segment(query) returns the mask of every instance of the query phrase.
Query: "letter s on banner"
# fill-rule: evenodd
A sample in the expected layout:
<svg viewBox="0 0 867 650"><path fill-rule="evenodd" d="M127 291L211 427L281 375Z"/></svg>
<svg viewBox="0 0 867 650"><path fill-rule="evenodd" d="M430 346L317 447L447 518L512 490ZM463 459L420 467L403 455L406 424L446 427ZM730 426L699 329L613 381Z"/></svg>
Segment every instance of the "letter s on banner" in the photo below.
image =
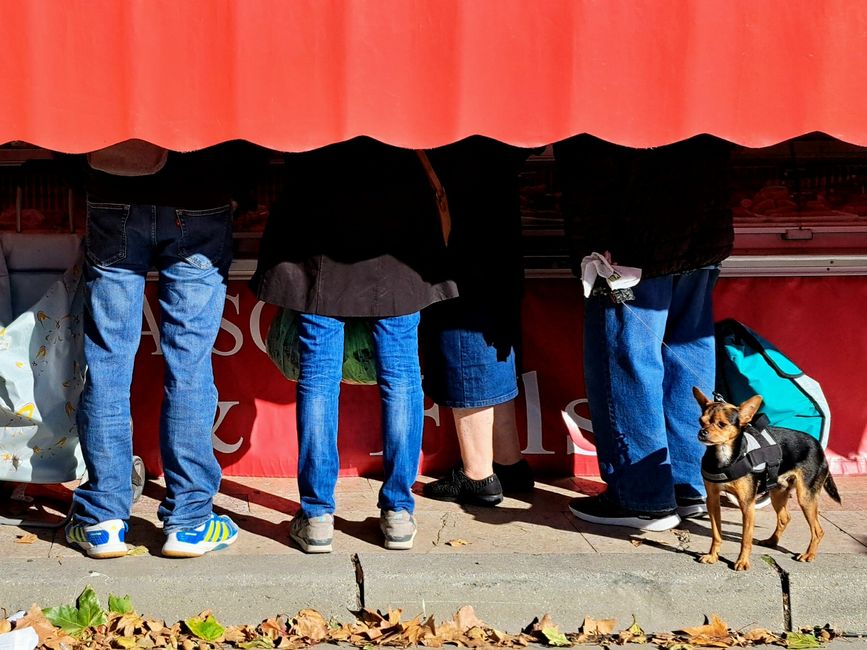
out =
<svg viewBox="0 0 867 650"><path fill-rule="evenodd" d="M576 409L579 405L588 403L588 399L582 398L571 401L561 412L561 415L569 433L569 443L567 453L589 456L596 456L595 446L583 436L582 429L592 433L593 429L591 420L578 414Z"/></svg>
<svg viewBox="0 0 867 650"><path fill-rule="evenodd" d="M221 329L227 332L234 340L234 345L230 350L226 351L217 350L215 345L213 351L214 354L220 356L231 356L237 354L243 346L243 334L241 330L238 326L224 318L221 318ZM239 295L226 295L226 302L231 303L235 308L236 315L240 313L240 304Z"/></svg>

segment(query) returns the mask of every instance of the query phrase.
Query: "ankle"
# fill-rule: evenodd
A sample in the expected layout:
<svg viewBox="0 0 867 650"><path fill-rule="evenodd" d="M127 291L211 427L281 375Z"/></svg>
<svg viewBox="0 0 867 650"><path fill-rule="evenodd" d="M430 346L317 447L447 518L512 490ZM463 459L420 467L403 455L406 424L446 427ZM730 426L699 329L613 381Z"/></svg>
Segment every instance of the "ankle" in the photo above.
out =
<svg viewBox="0 0 867 650"><path fill-rule="evenodd" d="M487 466L481 465L467 466L465 465L462 470L465 476L470 479L476 481L485 479L494 474L493 466L489 465Z"/></svg>

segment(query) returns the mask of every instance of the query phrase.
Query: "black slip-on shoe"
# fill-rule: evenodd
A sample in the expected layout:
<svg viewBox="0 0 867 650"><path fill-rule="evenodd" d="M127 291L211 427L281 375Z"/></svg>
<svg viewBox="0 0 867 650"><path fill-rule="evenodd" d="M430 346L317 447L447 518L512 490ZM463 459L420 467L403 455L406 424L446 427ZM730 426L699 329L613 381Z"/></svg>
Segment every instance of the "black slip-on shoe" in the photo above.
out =
<svg viewBox="0 0 867 650"><path fill-rule="evenodd" d="M477 481L467 477L461 466L457 466L441 479L424 485L423 490L424 496L437 500L492 507L498 505L503 499L503 490L496 473Z"/></svg>
<svg viewBox="0 0 867 650"><path fill-rule="evenodd" d="M516 463L507 465L502 465L497 463L493 463L494 472L501 484L503 492L507 494L514 493L531 492L534 488L534 479L533 472L526 460L522 459Z"/></svg>

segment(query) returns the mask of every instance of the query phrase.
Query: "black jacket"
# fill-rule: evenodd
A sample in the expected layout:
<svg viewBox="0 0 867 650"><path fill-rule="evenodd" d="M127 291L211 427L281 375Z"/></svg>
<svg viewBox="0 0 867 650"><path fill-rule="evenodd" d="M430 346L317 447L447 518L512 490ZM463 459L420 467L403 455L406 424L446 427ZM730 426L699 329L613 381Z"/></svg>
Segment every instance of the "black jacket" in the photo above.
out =
<svg viewBox="0 0 867 650"><path fill-rule="evenodd" d="M386 145L365 136L312 151L286 155L286 189L273 207L263 236L258 268L250 284L260 300L303 312L335 317L391 317L415 312L434 302L458 295L450 272L433 190L415 151Z"/></svg>
<svg viewBox="0 0 867 650"><path fill-rule="evenodd" d="M580 135L555 144L554 150L562 195L561 206L570 243L573 268L578 275L581 258L592 252L610 251L616 264L642 268L642 277L653 277L691 270L720 262L730 254L733 242L729 179L731 144L711 136L697 136L685 141L652 149L635 149L612 144L588 135Z"/></svg>

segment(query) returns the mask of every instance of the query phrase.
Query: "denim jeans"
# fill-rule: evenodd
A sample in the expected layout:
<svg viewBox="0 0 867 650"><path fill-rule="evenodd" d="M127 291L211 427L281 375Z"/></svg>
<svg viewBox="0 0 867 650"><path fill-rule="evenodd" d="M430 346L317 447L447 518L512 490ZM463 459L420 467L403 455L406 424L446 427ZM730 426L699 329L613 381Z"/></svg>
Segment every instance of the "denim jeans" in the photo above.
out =
<svg viewBox="0 0 867 650"><path fill-rule="evenodd" d="M128 520L132 501L131 468L132 447L130 397L134 360L141 336L143 296L147 271L155 266L159 273L160 336L165 362L164 391L160 421L160 448L167 491L158 511L166 533L195 527L207 520L222 474L213 452L211 437L217 401L210 354L219 329L225 299L227 270L231 257L231 214L229 206L208 210L190 211L161 206L88 203L84 358L87 364L87 377L77 416L82 449L89 478L74 494L74 520L88 525L111 519Z"/></svg>
<svg viewBox="0 0 867 650"><path fill-rule="evenodd" d="M613 304L607 295L592 296L585 303L584 348L585 378L601 476L607 484L609 493L623 506L632 510L648 512L666 511L675 507L675 499L705 496L700 467L705 448L697 439L700 410L692 394L692 387L697 386L706 394L712 394L715 376L715 356L711 294L719 273L717 269L706 268L691 272L641 280L634 288L635 300L622 304Z"/></svg>
<svg viewBox="0 0 867 650"><path fill-rule="evenodd" d="M301 508L305 516L312 517L333 513L335 509L334 491L339 472L338 439L338 413L344 337L344 319L308 314L298 314L300 365L297 393L298 475ZM381 509L413 512L415 503L410 489L417 476L421 450L424 406L418 352L418 335L419 313L371 320L381 404L381 421L383 444L384 482L379 494L378 504Z"/></svg>

